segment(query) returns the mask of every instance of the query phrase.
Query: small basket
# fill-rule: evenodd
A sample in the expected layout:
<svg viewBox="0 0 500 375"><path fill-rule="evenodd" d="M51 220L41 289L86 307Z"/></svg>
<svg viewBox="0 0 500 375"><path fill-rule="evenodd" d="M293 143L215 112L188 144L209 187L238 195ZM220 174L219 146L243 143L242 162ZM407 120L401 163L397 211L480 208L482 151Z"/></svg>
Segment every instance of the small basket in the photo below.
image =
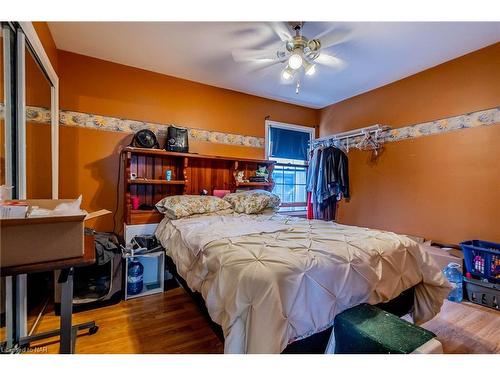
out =
<svg viewBox="0 0 500 375"><path fill-rule="evenodd" d="M500 285L484 282L477 280L470 279L464 278L464 283L467 299L471 302L488 307L495 309L500 311Z"/></svg>
<svg viewBox="0 0 500 375"><path fill-rule="evenodd" d="M492 242L477 240L472 240L470 241L462 242L460 245L463 251L466 269L470 274L480 279L486 279L492 283L500 283L500 244Z"/></svg>

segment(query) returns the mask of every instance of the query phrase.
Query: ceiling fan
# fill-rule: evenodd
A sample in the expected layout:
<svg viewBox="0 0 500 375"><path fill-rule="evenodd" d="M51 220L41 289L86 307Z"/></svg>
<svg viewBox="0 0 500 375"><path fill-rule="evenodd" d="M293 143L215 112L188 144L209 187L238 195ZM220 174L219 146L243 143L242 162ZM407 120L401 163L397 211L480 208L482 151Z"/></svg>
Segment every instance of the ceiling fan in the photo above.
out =
<svg viewBox="0 0 500 375"><path fill-rule="evenodd" d="M302 34L304 22L290 22L287 24L282 22L272 24L273 29L282 41L276 47L267 49L241 50L235 50L232 52L233 58L236 62L246 62L253 61L268 62L261 67L266 68L278 64L286 64L281 73L283 83L287 83L296 82L296 93L299 94L300 82L300 77L304 74L309 77L314 74L316 70L316 64L322 64L330 67L339 68L344 65L344 61L333 55L325 52L325 49L345 41L348 34L347 30L339 28L326 30L313 38L309 39ZM290 28L294 31L295 35L291 36Z"/></svg>

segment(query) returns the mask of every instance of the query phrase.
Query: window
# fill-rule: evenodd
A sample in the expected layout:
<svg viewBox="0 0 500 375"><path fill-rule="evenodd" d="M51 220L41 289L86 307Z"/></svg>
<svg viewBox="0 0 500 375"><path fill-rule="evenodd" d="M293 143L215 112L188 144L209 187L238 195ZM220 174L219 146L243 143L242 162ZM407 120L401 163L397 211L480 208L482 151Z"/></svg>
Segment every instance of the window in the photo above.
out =
<svg viewBox="0 0 500 375"><path fill-rule="evenodd" d="M278 163L274 166L273 177L275 184L273 192L281 198L282 203L280 211L304 211L306 208L306 180L309 143L314 137L314 128L288 124L266 121L266 157L270 160L274 160Z"/></svg>
<svg viewBox="0 0 500 375"><path fill-rule="evenodd" d="M277 164L274 169L273 174L273 180L275 181L275 185L273 191L276 194L281 198L282 204L280 211L302 211L306 209L306 180L307 166L300 166Z"/></svg>

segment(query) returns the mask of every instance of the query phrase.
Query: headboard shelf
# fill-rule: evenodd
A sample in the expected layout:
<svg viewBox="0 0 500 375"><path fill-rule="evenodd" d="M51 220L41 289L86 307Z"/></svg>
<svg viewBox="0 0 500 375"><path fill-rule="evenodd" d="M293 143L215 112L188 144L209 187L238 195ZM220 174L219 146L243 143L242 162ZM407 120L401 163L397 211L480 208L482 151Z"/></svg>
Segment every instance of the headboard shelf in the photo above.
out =
<svg viewBox="0 0 500 375"><path fill-rule="evenodd" d="M163 185L182 185L186 184L186 181L182 180L169 180L171 181L156 179L129 179L128 182L130 184L142 184Z"/></svg>
<svg viewBox="0 0 500 375"><path fill-rule="evenodd" d="M270 165L276 163L270 160L264 159L260 159L242 158L222 156L210 155L206 155L194 153L186 153L166 151L161 149L150 149L134 147L129 146L124 148L123 152L129 152L134 154L151 155L156 155L174 158L197 158L202 159L223 160L232 161L249 162L253 162L265 165Z"/></svg>
<svg viewBox="0 0 500 375"><path fill-rule="evenodd" d="M233 192L237 189L263 189L271 191L274 186L272 175L275 162L268 160L171 152L163 150L138 148L129 146L122 150L121 157L124 173L123 181L124 187L123 201L124 209L124 223L129 224L157 223L163 216L154 209L154 205L166 196L187 194L194 195L200 194L202 190L207 190L211 196L214 190L228 190ZM243 171L245 180L254 175L259 166L265 166L268 173L268 182L237 182L237 173ZM139 209L132 206L133 197L138 197ZM165 175L167 170L171 170L171 180L167 181ZM131 177L132 172L136 177Z"/></svg>
<svg viewBox="0 0 500 375"><path fill-rule="evenodd" d="M272 182L236 182L236 187L260 187L262 188L272 186L275 184Z"/></svg>
<svg viewBox="0 0 500 375"><path fill-rule="evenodd" d="M130 217L131 215L131 220L127 224L131 225L136 224L142 224L159 223L163 217L163 215L159 213L155 208L150 210L131 210Z"/></svg>

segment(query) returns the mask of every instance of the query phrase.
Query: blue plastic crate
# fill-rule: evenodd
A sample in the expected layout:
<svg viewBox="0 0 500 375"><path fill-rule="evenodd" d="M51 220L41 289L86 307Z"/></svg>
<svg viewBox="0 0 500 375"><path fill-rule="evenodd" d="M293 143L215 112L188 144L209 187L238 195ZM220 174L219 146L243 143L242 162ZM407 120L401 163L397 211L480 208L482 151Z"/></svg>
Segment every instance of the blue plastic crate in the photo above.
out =
<svg viewBox="0 0 500 375"><path fill-rule="evenodd" d="M466 270L468 272L472 275L480 279L486 279L490 282L496 283L500 283L500 244L497 243L479 240L473 240L460 243L464 255Z"/></svg>

